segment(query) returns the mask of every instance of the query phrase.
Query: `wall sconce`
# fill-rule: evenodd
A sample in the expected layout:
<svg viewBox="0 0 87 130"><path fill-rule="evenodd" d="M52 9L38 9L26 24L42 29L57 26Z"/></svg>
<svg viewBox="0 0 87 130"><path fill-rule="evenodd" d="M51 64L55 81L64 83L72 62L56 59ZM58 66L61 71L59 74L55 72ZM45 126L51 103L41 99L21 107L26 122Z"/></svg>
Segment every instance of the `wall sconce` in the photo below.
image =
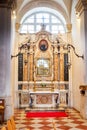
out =
<svg viewBox="0 0 87 130"><path fill-rule="evenodd" d="M75 47L72 45L71 44L59 44L59 40L57 40L57 44L58 44L57 50L58 49L58 54L62 53L62 52L60 52L60 49L62 45L63 50L67 51L67 54L69 54L71 50L72 49L76 57L81 58L81 59L84 59L84 55L79 55L79 54L77 54ZM68 67L69 70L72 64L71 64L71 61L67 62L66 66ZM64 53L64 52L63 52Z"/></svg>
<svg viewBox="0 0 87 130"><path fill-rule="evenodd" d="M74 46L70 44L66 44L68 45L64 45L63 48L64 50L68 50L68 54L72 48L74 53L78 58L80 58L84 59L84 55L81 55L77 54L77 53Z"/></svg>
<svg viewBox="0 0 87 130"><path fill-rule="evenodd" d="M57 39L58 48L58 52L60 55L59 49L60 51L60 46L63 46L63 49L68 51L69 54L72 48L74 53L78 58L80 58L84 59L84 55L81 55L77 54L76 50L74 46L70 44L62 44L60 45L58 40Z"/></svg>

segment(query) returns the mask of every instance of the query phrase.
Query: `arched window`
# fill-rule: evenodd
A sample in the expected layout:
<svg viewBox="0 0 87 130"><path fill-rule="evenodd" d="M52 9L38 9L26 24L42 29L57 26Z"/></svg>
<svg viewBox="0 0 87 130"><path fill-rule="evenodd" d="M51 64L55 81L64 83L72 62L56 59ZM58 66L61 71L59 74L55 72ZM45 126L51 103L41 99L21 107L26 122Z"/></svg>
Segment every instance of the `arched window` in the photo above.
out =
<svg viewBox="0 0 87 130"><path fill-rule="evenodd" d="M53 33L55 33L55 34L60 32L61 33L65 33L65 21L63 17L60 13L55 10L48 8L44 7L41 7L33 9L25 14L21 21L21 24L20 33L35 33L39 31L40 31L41 27L41 24L44 24L46 27L46 31Z"/></svg>

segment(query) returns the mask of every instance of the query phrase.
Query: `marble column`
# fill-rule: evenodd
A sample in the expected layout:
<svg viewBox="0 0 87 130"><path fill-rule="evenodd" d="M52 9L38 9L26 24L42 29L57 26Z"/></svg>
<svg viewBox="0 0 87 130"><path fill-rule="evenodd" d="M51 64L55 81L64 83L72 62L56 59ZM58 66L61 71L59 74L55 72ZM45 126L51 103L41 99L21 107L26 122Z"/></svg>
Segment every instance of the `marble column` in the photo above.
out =
<svg viewBox="0 0 87 130"><path fill-rule="evenodd" d="M23 81L28 81L28 57L26 53L24 53L23 56Z"/></svg>
<svg viewBox="0 0 87 130"><path fill-rule="evenodd" d="M69 95L68 100L68 105L69 107L73 107L73 92L72 88L73 90L72 83L72 67L71 65L69 69L68 67L69 71L69 90L68 97ZM71 35L72 31L72 24L68 23L67 25L66 23L67 36L67 43L72 43L72 39ZM68 53L68 62L72 64L72 53Z"/></svg>
<svg viewBox="0 0 87 130"><path fill-rule="evenodd" d="M11 68L11 8L10 6L12 5L9 6L7 2L3 2L3 5L2 2L0 2L0 98L6 99L5 100L5 120L9 119L12 114L13 114L12 111L13 113L12 103L11 84L11 80L10 82L11 76L10 76L11 74L11 70L10 72Z"/></svg>
<svg viewBox="0 0 87 130"><path fill-rule="evenodd" d="M54 50L54 81L58 81L58 54L57 45L55 45Z"/></svg>
<svg viewBox="0 0 87 130"><path fill-rule="evenodd" d="M62 53L60 53L60 81L64 81L64 54ZM63 48L61 46L60 48L60 52L62 52Z"/></svg>
<svg viewBox="0 0 87 130"><path fill-rule="evenodd" d="M30 50L31 52L29 58L29 62L30 60L29 64L30 68L29 69L29 80L32 81L33 81L33 75L34 69L33 71L34 66L33 59L33 53L31 48Z"/></svg>

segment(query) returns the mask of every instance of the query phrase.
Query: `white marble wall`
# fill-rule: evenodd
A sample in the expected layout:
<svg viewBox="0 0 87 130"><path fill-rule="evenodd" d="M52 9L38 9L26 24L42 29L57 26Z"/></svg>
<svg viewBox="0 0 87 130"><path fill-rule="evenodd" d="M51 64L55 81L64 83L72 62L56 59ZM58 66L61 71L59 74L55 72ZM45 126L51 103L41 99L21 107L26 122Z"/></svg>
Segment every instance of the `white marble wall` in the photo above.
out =
<svg viewBox="0 0 87 130"><path fill-rule="evenodd" d="M85 19L87 19L86 14L87 16L87 13L85 13L85 18L84 15L84 11L87 11L85 10L82 11L82 9L84 9L84 8L83 6L81 10L80 8L81 8L81 6L78 8L76 8L77 3L80 2L82 2L82 0L76 1L78 0L74 1L73 0L72 11L71 19L72 21L72 36L73 40L72 44L75 46L76 52L80 55L84 55L82 54L87 55L86 46L87 46L86 43L87 36L86 35L87 31L86 33L87 26L86 28L87 25L84 24L86 24ZM87 68L86 70L87 65L86 64L87 60L86 56L85 57L84 59L78 58L72 51L72 92L71 90L72 97L73 107L79 111L80 111L80 96L79 87L81 84L85 84L87 79L87 70L86 72ZM76 14L76 11L78 12L78 14L80 14L79 19L78 18ZM83 4L78 4L81 5L82 5ZM74 10L76 9L76 10L75 12ZM78 11L81 11L80 13Z"/></svg>
<svg viewBox="0 0 87 130"><path fill-rule="evenodd" d="M82 11L80 17L80 22L81 20L80 25L81 42L83 43L84 51L84 79L83 84L86 85L87 83L87 23L86 25L87 21L87 6L86 2L87 2L86 0L84 0L84 4L85 3L82 7ZM81 95L80 104L80 112L82 117L86 119L87 119L87 90L85 90L85 95Z"/></svg>
<svg viewBox="0 0 87 130"><path fill-rule="evenodd" d="M86 85L87 83L87 23L86 25L87 21L87 2L86 0L82 1L84 0L79 0L76 6L76 11L79 17L77 17L78 25L77 23L78 31L78 35L79 33L78 37L79 41L77 42L80 44L77 44L78 50L78 51L80 54L84 54L84 58L81 63L81 60L80 60L76 62L75 62L77 66L78 64L78 69L76 68L78 70L73 69L75 70L74 73L74 75L76 71L76 75L78 78L75 77L75 79L73 80L75 84L76 88L74 87L74 91L77 92L77 94L75 92L76 97L75 95L74 98L75 96L74 101L76 100L80 102L79 103L78 106L81 106L77 108L80 108L80 112L82 116L83 117L87 119L87 93L86 91L85 95L80 95L80 92L79 94L78 92L79 88L80 85L82 84ZM78 98L76 99L77 95L78 93L78 95ZM76 107L76 102L75 105ZM76 78L76 82L75 81Z"/></svg>

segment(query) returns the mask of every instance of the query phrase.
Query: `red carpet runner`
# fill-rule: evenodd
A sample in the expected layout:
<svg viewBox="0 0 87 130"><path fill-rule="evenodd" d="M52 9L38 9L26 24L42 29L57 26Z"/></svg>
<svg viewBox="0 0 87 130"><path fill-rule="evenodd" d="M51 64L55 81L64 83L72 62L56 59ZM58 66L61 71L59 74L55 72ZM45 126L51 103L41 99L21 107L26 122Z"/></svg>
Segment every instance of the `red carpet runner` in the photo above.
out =
<svg viewBox="0 0 87 130"><path fill-rule="evenodd" d="M27 112L26 115L26 117L30 118L33 117L67 117L68 115L64 112Z"/></svg>

